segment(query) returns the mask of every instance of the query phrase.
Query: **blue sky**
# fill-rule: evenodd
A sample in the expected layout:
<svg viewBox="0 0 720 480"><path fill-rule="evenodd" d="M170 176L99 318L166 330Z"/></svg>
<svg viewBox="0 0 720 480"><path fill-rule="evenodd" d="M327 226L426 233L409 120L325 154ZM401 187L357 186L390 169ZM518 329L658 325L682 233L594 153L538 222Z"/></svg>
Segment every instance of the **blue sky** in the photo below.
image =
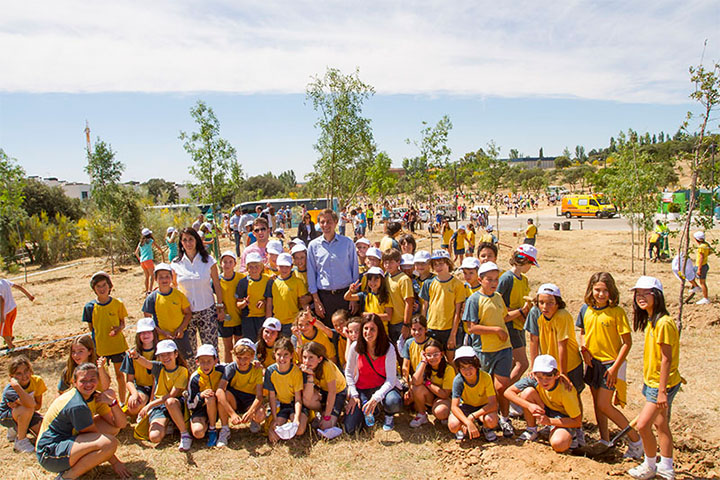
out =
<svg viewBox="0 0 720 480"><path fill-rule="evenodd" d="M456 157L494 140L506 155L511 147L532 156L542 147L546 156L559 154L565 146L603 147L621 129L674 133L690 108L688 66L700 62L706 38L705 63L720 59L720 5L714 1L596 2L516 2L501 5L486 1L362 2L254 2L232 1L81 2L73 0L20 4L0 0L0 62L5 68L0 80L0 146L31 174L84 181L84 125L89 120L93 139L98 135L111 144L127 167L124 180L144 180L155 177L187 182L189 161L177 137L180 130L193 130L189 109L198 98L210 103L221 123L221 134L235 146L247 175L294 169L301 179L315 161L315 114L302 95L309 79L331 65L348 72L359 66L362 79L376 88L377 94L367 102L364 113L372 120L376 142L398 165L415 151L404 139L418 137L422 120L433 123L447 113L454 124L449 143Z"/></svg>

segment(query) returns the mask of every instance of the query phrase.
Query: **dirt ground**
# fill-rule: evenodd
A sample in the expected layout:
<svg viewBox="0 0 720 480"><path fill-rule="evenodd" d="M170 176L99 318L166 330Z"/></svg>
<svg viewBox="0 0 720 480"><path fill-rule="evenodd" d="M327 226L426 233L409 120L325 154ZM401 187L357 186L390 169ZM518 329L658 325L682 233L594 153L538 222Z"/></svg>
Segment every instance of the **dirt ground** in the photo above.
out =
<svg viewBox="0 0 720 480"><path fill-rule="evenodd" d="M492 445L480 440L457 444L445 427L430 424L414 431L407 426L412 415L406 412L396 419L396 431L384 432L380 429L352 438L344 436L329 443L308 436L272 447L261 437L251 435L247 429L234 430L230 448L209 450L196 441L190 453L177 452L178 435L153 448L147 443L136 441L128 431L120 433L121 446L117 454L137 478L322 478L476 478L513 479L517 478L590 479L622 476L635 462L622 461L623 446L597 459L553 453L546 441L522 445L503 439ZM720 333L720 297L718 293L720 262L713 256L708 281L713 304L706 306L686 305L681 343L680 371L688 381L674 401L671 427L675 438L675 463L678 478L720 478L720 429L716 418L720 413L718 386L720 382L720 359L717 339ZM642 265L630 272L630 235L626 232L594 231L551 231L551 225L542 225L538 241L540 267L528 272L532 289L545 282L558 283L572 315L577 315L589 276L600 269L612 272L621 291L622 306L629 312L631 296L628 291L642 271ZM15 329L18 345L34 344L80 333L82 306L93 297L88 284L92 272L109 268L102 259L88 258L81 264L28 278L27 288L38 297L33 304L21 295L16 295L19 313ZM43 412L57 395L56 386L68 353L68 339L23 351L33 360L35 371L44 378L49 388L44 398ZM126 302L131 326L141 317L140 307L144 299L140 266L116 268L114 295ZM40 467L33 456L13 452L12 445L0 439L0 458L5 478L55 478ZM633 333L634 344L629 357L629 402L625 415L632 419L642 407L642 333ZM676 314L679 283L671 274L669 263L647 265L647 273L659 277L664 283L670 311ZM585 426L590 438L597 439L589 392L584 392ZM87 474L84 478L113 478L112 469L107 464ZM499 265L506 269L510 248L501 248ZM504 233L500 241L514 245L520 240ZM419 248L430 248L426 234L421 234ZM1 356L0 371L6 372L9 356ZM513 420L516 430L524 429L524 421ZM125 330L131 343L133 328ZM709 232L708 237L716 237L718 232ZM380 240L375 233L370 239Z"/></svg>

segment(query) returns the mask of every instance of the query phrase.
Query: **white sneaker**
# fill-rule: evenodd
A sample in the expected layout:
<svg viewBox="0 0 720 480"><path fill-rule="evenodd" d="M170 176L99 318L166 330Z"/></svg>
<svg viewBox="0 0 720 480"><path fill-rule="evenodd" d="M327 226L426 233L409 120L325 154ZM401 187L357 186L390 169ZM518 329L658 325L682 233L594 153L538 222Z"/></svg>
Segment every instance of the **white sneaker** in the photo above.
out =
<svg viewBox="0 0 720 480"><path fill-rule="evenodd" d="M256 433L260 432L261 428L261 425L257 422L253 420L250 424L250 432L255 434Z"/></svg>
<svg viewBox="0 0 720 480"><path fill-rule="evenodd" d="M21 440L14 440L14 450L23 453L31 453L35 451L35 449L33 445L28 438L25 438Z"/></svg>
<svg viewBox="0 0 720 480"><path fill-rule="evenodd" d="M537 430L531 430L527 429L519 435L517 439L519 441L533 441L537 439L539 434L538 434Z"/></svg>
<svg viewBox="0 0 720 480"><path fill-rule="evenodd" d="M216 446L219 447L226 447L229 442L230 436L230 429L228 428L221 428Z"/></svg>
<svg viewBox="0 0 720 480"><path fill-rule="evenodd" d="M510 421L499 418L498 423L499 426L505 438L512 438L514 435L514 429Z"/></svg>
<svg viewBox="0 0 720 480"><path fill-rule="evenodd" d="M693 287L691 291L693 293L700 293L702 292L702 288L698 286L694 287Z"/></svg>
<svg viewBox="0 0 720 480"><path fill-rule="evenodd" d="M394 416L390 415L386 415L385 418L384 422L383 427L382 427L384 431L390 431L394 429Z"/></svg>
<svg viewBox="0 0 720 480"><path fill-rule="evenodd" d="M644 453L642 441L640 440L637 442L630 442L626 451L623 456L623 458L639 459L643 458Z"/></svg>
<svg viewBox="0 0 720 480"><path fill-rule="evenodd" d="M708 298L705 297L696 302L696 305L701 305L710 304L710 302Z"/></svg>
<svg viewBox="0 0 720 480"><path fill-rule="evenodd" d="M514 417L518 418L523 417L524 413L522 408L517 405L513 403L510 403L509 414L510 417Z"/></svg>
<svg viewBox="0 0 720 480"><path fill-rule="evenodd" d="M462 428L456 432L455 436L457 441L461 441L464 439L465 435L462 429Z"/></svg>
<svg viewBox="0 0 720 480"><path fill-rule="evenodd" d="M664 467L659 463L657 464L656 473L656 477L659 477L665 480L674 480L675 478L675 473L673 468L668 469Z"/></svg>
<svg viewBox="0 0 720 480"><path fill-rule="evenodd" d="M417 428L429 422L427 415L427 414L422 413L415 415L414 419L409 422L409 426L412 428Z"/></svg>
<svg viewBox="0 0 720 480"><path fill-rule="evenodd" d="M649 467L644 461L643 463L629 470L628 469L628 474L634 478L642 480L648 480L654 478L656 474L656 469Z"/></svg>
<svg viewBox="0 0 720 480"><path fill-rule="evenodd" d="M17 436L17 432L15 428L10 426L7 430L7 438L8 442L13 442L16 440Z"/></svg>
<svg viewBox="0 0 720 480"><path fill-rule="evenodd" d="M189 434L182 434L181 437L179 447L179 451L182 452L186 452L190 450L192 443L192 436Z"/></svg>

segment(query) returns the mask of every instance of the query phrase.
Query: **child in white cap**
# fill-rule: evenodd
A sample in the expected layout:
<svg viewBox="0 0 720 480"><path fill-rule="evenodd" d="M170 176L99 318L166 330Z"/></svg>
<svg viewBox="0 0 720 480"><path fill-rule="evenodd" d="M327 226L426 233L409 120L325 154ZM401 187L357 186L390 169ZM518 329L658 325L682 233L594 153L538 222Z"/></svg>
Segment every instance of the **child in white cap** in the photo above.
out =
<svg viewBox="0 0 720 480"><path fill-rule="evenodd" d="M237 258L235 252L231 250L227 250L221 254L220 261L222 272L220 276L220 283L222 294L222 300L225 307L225 317L218 327L219 337L223 340L224 354L224 362L228 363L232 360L231 351L234 343L242 337L242 332L240 312L235 297L237 286L243 275L234 271L237 264Z"/></svg>
<svg viewBox="0 0 720 480"><path fill-rule="evenodd" d="M527 429L518 437L518 441L533 441L538 437L537 424L551 427L549 439L552 449L559 453L564 452L574 447L575 430L582 426L582 416L579 397L573 386L562 381L556 359L550 355L538 355L533 362L532 375L524 378L507 389L504 394L507 399L523 408Z"/></svg>
<svg viewBox="0 0 720 480"><path fill-rule="evenodd" d="M247 276L243 277L238 283L235 295L237 306L241 313L241 324L242 336L256 342L258 337L258 333L266 317L265 300L265 294L266 288L270 279L270 275L264 272L264 267L263 260L260 254L256 252L251 252L245 257L247 272Z"/></svg>
<svg viewBox="0 0 720 480"><path fill-rule="evenodd" d="M696 231L693 236L698 246L696 255L695 270L697 279L700 285L699 290L695 281L690 282L692 283L694 292L698 292L698 289L704 297L695 303L699 305L709 304L708 289L706 279L709 268L708 259L711 249L705 238L705 233L702 231Z"/></svg>
<svg viewBox="0 0 720 480"><path fill-rule="evenodd" d="M277 258L278 275L274 278L270 279L267 285L265 293L265 316L279 319L282 325L282 333L286 336L291 336L292 324L299 312L307 307L312 299L304 282L297 276L293 275L292 268L293 259L289 253L281 253Z"/></svg>
<svg viewBox="0 0 720 480"><path fill-rule="evenodd" d="M215 447L219 438L215 427L218 417L218 405L215 393L219 386L220 381L224 372L224 365L218 364L218 355L214 346L209 344L203 344L198 349L195 357L199 368L190 376L188 390L187 405L190 411L190 425L193 438L202 439L207 432L207 447Z"/></svg>

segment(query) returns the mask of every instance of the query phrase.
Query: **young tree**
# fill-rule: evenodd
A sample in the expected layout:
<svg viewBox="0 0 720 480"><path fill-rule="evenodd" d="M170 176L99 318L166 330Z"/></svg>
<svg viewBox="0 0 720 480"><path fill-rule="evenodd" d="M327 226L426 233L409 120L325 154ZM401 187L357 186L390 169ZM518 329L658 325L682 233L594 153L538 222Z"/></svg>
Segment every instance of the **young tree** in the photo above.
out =
<svg viewBox="0 0 720 480"><path fill-rule="evenodd" d="M361 81L357 67L353 73L346 75L336 68L328 68L322 78L316 76L306 87L306 98L319 115L315 125L319 130L319 137L314 147L320 155L314 166L314 171L308 176L310 190L325 192L332 206L333 198L338 197L340 205L347 205L359 193L364 190L367 184L367 173L375 157L375 148L370 120L362 115L363 104L375 93L375 88Z"/></svg>
<svg viewBox="0 0 720 480"><path fill-rule="evenodd" d="M233 184L228 180L228 176L242 178L242 170L236 158L236 150L228 141L220 137L220 124L212 109L204 102L199 100L190 110L191 115L198 127L198 131L189 133L181 131L179 137L183 142L183 148L191 157L194 163L190 168L190 172L199 182L192 190L198 201L211 203L214 212L222 199L233 196L233 191L239 188L240 184Z"/></svg>
<svg viewBox="0 0 720 480"><path fill-rule="evenodd" d="M499 216L501 201L495 194L505 185L506 180L510 173L510 168L508 164L498 158L500 150L493 141L489 141L487 148L487 152L481 149L476 152L476 161L478 176L476 177L478 186L481 190L488 192L491 196L491 201L496 213L496 230L499 240L500 234Z"/></svg>
<svg viewBox="0 0 720 480"><path fill-rule="evenodd" d="M160 201L165 202L175 203L180 199L174 184L163 179L153 178L144 183L148 193L156 203Z"/></svg>
<svg viewBox="0 0 720 480"><path fill-rule="evenodd" d="M383 198L392 193L395 189L398 182L396 177L390 173L391 159L385 152L380 152L375 157L373 164L368 170L367 174L369 182L367 193L374 197Z"/></svg>
<svg viewBox="0 0 720 480"><path fill-rule="evenodd" d="M286 192L290 192L296 190L297 186L297 182L295 173L292 169L287 171L283 172L278 176L278 180L282 182L285 187Z"/></svg>
<svg viewBox="0 0 720 480"><path fill-rule="evenodd" d="M91 183L91 197L100 209L112 209L120 189L120 180L125 167L122 162L115 160L115 153L111 146L98 137L93 150L88 152L88 162L85 168L86 173L89 175Z"/></svg>

